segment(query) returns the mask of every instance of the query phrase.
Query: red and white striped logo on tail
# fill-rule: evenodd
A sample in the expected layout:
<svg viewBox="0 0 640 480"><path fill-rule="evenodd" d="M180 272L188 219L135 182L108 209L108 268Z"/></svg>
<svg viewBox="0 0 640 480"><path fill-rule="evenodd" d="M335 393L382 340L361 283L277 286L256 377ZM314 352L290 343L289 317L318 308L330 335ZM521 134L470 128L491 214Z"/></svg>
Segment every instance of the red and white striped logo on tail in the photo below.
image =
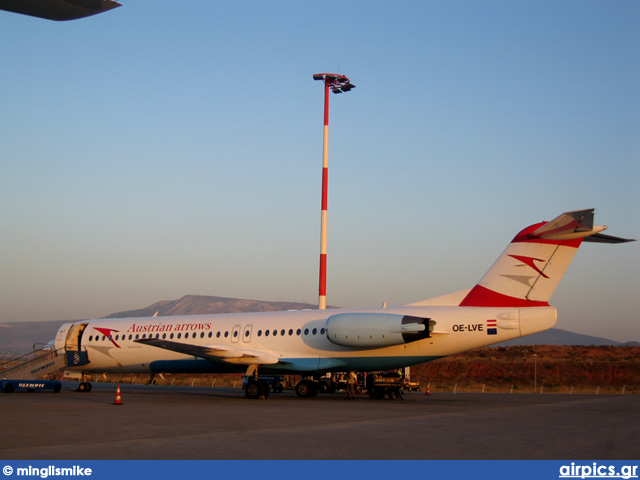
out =
<svg viewBox="0 0 640 480"><path fill-rule="evenodd" d="M485 275L460 304L460 306L499 306L522 307L547 306L551 296L582 240L581 238L564 241L535 238L532 233L545 224L545 222L527 227L517 235Z"/></svg>

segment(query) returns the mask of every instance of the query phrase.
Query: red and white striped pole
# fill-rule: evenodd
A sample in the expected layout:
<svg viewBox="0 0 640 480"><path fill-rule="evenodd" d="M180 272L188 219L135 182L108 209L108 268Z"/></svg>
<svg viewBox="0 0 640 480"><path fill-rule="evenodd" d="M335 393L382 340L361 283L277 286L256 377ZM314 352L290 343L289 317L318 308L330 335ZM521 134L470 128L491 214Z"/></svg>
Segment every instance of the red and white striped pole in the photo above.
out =
<svg viewBox="0 0 640 480"><path fill-rule="evenodd" d="M334 74L314 74L314 80L323 80L325 88L324 91L324 116L323 149L322 186L321 217L320 267L319 278L319 294L318 309L326 309L327 245L327 221L328 187L328 145L329 111L329 92L330 88L334 93L348 92L354 87L346 76Z"/></svg>
<svg viewBox="0 0 640 480"><path fill-rule="evenodd" d="M319 277L319 296L318 309L326 309L326 280L327 258L327 214L328 192L328 154L329 112L329 83L325 81L324 106L323 148L322 183L321 218L320 264Z"/></svg>

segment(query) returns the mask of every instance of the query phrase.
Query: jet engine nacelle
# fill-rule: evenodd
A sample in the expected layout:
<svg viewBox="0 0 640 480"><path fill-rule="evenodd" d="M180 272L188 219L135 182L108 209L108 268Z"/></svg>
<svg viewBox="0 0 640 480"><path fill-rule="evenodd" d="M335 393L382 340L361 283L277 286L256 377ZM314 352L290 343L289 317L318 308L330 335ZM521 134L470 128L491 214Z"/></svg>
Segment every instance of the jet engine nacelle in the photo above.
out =
<svg viewBox="0 0 640 480"><path fill-rule="evenodd" d="M376 348L403 344L429 337L430 325L430 319L403 315L367 313L346 313L333 315L327 319L326 328L326 335L329 341L340 346Z"/></svg>

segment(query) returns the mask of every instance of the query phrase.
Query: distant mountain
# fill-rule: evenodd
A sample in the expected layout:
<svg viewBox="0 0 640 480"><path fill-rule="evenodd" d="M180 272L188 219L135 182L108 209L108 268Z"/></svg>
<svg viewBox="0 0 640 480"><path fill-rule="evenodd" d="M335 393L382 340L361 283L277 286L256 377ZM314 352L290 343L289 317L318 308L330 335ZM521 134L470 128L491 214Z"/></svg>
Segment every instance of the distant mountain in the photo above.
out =
<svg viewBox="0 0 640 480"><path fill-rule="evenodd" d="M556 328L553 328L548 330L496 344L496 346L544 345L553 345L576 346L580 345L597 346L640 346L640 342L633 341L622 343L603 338L580 334Z"/></svg>
<svg viewBox="0 0 640 480"><path fill-rule="evenodd" d="M280 311L292 310L317 309L317 305L291 302L275 302L229 298L213 296L187 295L177 300L169 300L161 301L147 307L140 309L114 313L102 318L150 317L157 313L157 316L171 316L228 313L255 312Z"/></svg>
<svg viewBox="0 0 640 480"><path fill-rule="evenodd" d="M114 313L103 318L148 317L155 315L161 316L251 312L281 311L290 310L317 309L317 305L291 302L274 302L228 298L212 296L187 295L179 299L161 301L141 309ZM0 355L17 356L30 350L35 342L45 343L53 340L59 327L68 320L42 322L20 322L0 324ZM640 346L639 342L622 343L602 338L579 334L559 329L551 329L546 331L494 345L496 346L535 345L549 345Z"/></svg>

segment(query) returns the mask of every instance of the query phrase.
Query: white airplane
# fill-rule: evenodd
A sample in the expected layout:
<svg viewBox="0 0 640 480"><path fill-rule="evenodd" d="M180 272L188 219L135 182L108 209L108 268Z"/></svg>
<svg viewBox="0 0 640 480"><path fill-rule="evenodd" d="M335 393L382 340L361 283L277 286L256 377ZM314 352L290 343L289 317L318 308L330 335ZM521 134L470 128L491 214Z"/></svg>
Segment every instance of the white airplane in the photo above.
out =
<svg viewBox="0 0 640 480"><path fill-rule="evenodd" d="M0 0L0 10L3 10L12 12L51 20L62 21L78 19L104 12L122 5L112 0Z"/></svg>
<svg viewBox="0 0 640 480"><path fill-rule="evenodd" d="M617 243L633 241L601 234L606 227L593 225L594 209L564 213L553 220L532 225L519 232L478 284L468 290L399 307L363 309L341 309L93 320L64 324L57 333L54 348L66 350L68 358L74 358L67 370L91 373L212 373L247 372L246 396L250 398L267 397L270 385L258 378L258 370L263 374L299 374L304 378L295 386L298 396L314 396L318 390L315 378L326 372L376 371L406 367L549 329L556 323L557 311L547 303L582 241ZM91 385L83 381L80 389L89 390Z"/></svg>

